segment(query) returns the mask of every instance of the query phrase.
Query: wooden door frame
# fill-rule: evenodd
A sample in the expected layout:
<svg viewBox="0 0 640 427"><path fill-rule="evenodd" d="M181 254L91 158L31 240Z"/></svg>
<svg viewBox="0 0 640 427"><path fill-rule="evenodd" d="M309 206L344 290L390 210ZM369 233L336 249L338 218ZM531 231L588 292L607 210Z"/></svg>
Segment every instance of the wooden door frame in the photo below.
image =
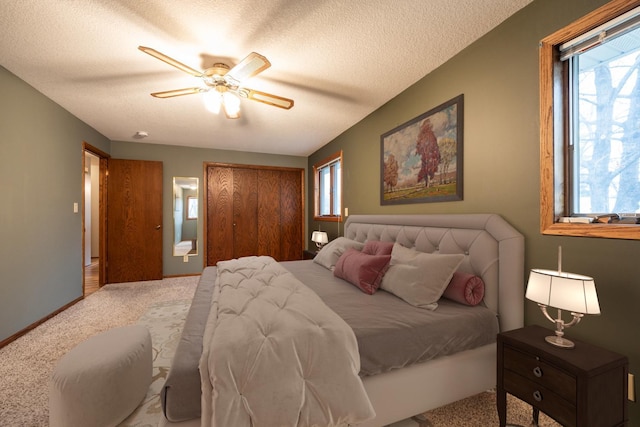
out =
<svg viewBox="0 0 640 427"><path fill-rule="evenodd" d="M203 250L203 268L207 268L208 250L207 234L208 226L208 175L208 167L215 167L238 168L253 169L261 169L287 171L301 172L301 233L300 237L303 250L305 247L306 240L305 201L305 168L260 165L238 164L232 163L210 162L203 162L203 163L203 197L202 201L203 207L203 240L202 244Z"/></svg>
<svg viewBox="0 0 640 427"><path fill-rule="evenodd" d="M85 289L84 285L85 281L84 265L85 243L85 170L86 166L85 159L85 155L87 152L99 158L99 193L98 197L99 201L99 216L98 220L99 224L99 272L98 283L99 287L103 287L105 283L107 260L108 256L106 248L106 206L107 202L106 197L106 190L108 171L108 161L111 156L107 153L83 141L82 146L82 207L81 211L82 219L82 262L83 298L85 295Z"/></svg>

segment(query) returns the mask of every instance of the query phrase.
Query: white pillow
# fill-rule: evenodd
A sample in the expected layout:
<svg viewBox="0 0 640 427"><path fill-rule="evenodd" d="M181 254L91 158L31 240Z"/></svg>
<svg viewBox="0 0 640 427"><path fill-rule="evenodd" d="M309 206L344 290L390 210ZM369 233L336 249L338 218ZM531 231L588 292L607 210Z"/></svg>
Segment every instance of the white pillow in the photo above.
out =
<svg viewBox="0 0 640 427"><path fill-rule="evenodd" d="M349 248L354 248L358 250L362 250L364 243L356 241L343 237L338 237L324 246L313 259L315 263L323 266L328 269L333 270L337 261L344 252Z"/></svg>
<svg viewBox="0 0 640 427"><path fill-rule="evenodd" d="M429 254L406 248L396 243L392 250L390 265L382 280L381 288L399 297L408 303L417 307L435 310L438 306L437 302L449 283L454 273L463 260L464 254Z"/></svg>

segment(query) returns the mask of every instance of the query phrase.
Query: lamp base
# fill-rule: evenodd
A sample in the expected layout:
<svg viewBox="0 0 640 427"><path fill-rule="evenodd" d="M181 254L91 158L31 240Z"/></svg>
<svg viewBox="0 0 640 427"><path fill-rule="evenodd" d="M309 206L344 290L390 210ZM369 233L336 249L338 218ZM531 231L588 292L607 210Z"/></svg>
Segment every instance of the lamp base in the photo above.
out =
<svg viewBox="0 0 640 427"><path fill-rule="evenodd" d="M567 339L560 336L554 335L553 336L549 336L545 337L545 340L549 343L555 346L563 348L573 348L575 347L575 343Z"/></svg>

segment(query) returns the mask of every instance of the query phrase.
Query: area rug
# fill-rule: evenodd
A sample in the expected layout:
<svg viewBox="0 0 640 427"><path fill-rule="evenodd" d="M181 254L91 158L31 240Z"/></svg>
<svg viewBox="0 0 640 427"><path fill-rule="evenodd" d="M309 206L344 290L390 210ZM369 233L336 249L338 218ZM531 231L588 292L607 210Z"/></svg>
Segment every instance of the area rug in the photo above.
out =
<svg viewBox="0 0 640 427"><path fill-rule="evenodd" d="M145 314L139 319L138 323L147 327L151 336L153 352L153 361L152 382L145 398L141 404L126 420L121 423L119 427L156 427L162 415L162 410L159 396L166 379L175 352L178 344L183 326L192 300L179 300L177 301L170 301L153 304Z"/></svg>

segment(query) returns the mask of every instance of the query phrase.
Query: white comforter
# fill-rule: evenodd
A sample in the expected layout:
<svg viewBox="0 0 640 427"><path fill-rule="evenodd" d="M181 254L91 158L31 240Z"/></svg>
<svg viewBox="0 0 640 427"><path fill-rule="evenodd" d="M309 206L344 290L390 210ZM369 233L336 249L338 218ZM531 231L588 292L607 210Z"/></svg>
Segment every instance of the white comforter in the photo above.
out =
<svg viewBox="0 0 640 427"><path fill-rule="evenodd" d="M218 276L214 289L211 309L205 330L200 368L202 391L202 426L227 427L326 426L343 426L357 424L373 417L374 413L358 374L360 367L356 338L347 324L322 302L319 297L270 257L247 257L218 263Z"/></svg>

